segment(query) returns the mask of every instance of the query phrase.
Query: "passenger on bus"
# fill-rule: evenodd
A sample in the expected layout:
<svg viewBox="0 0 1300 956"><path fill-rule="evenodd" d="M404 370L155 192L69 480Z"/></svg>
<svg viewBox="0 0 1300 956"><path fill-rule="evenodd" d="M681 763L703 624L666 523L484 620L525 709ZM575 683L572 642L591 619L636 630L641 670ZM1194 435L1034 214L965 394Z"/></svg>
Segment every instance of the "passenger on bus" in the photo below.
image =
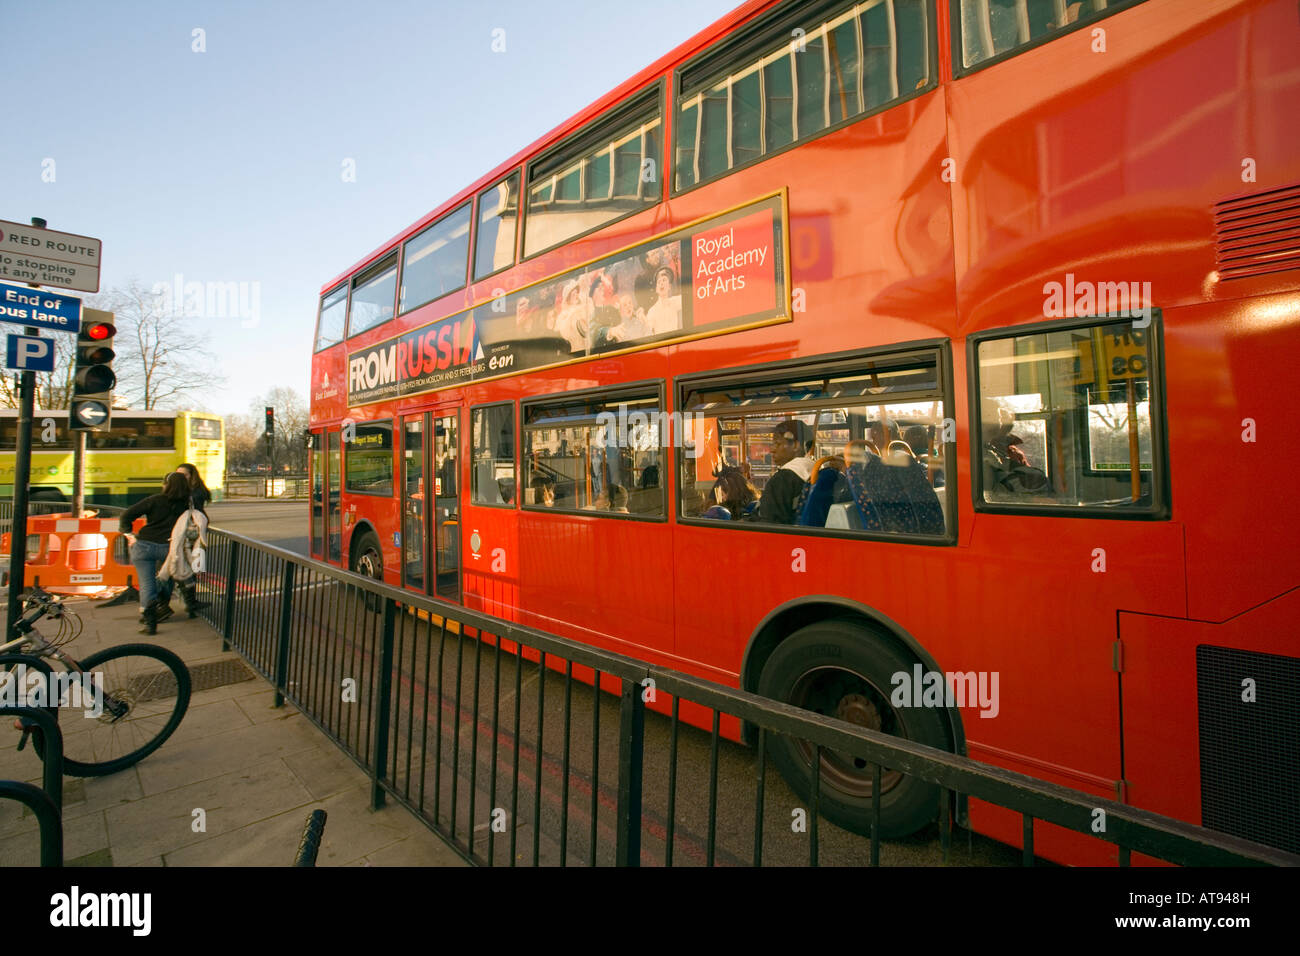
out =
<svg viewBox="0 0 1300 956"><path fill-rule="evenodd" d="M759 493L745 477L741 469L733 466L723 466L718 472L713 491L716 505L705 512L704 517L738 520L754 520L758 509ZM720 513L719 509L724 509L726 514Z"/></svg>
<svg viewBox="0 0 1300 956"><path fill-rule="evenodd" d="M537 475L532 479L530 486L533 493L533 503L548 508L554 507L556 498L554 479L544 475Z"/></svg>
<svg viewBox="0 0 1300 956"><path fill-rule="evenodd" d="M1003 494L1050 494L1050 484L1045 473L1030 463L1022 448L1024 438L1013 433L1013 424L984 426L984 456L985 484L987 489Z"/></svg>
<svg viewBox="0 0 1300 956"><path fill-rule="evenodd" d="M806 444L804 423L796 419L781 422L774 426L772 437L772 458L777 470L768 480L763 490L759 507L759 517L763 522L792 525L797 522L796 502L801 496L811 476L814 461L804 454Z"/></svg>
<svg viewBox="0 0 1300 956"><path fill-rule="evenodd" d="M898 439L898 430L894 423L887 419L882 422L872 422L867 429L867 437L871 451L878 456L883 456L887 449L890 441Z"/></svg>
<svg viewBox="0 0 1300 956"><path fill-rule="evenodd" d="M941 489L944 485L944 470L932 461L929 453L931 436L933 432L933 426L913 425L904 430L903 439L912 450L916 460L926 468L928 477L933 487Z"/></svg>
<svg viewBox="0 0 1300 956"><path fill-rule="evenodd" d="M622 513L629 513L628 503L629 499L629 494L627 489L621 484L610 484L608 491L609 510L613 512Z"/></svg>

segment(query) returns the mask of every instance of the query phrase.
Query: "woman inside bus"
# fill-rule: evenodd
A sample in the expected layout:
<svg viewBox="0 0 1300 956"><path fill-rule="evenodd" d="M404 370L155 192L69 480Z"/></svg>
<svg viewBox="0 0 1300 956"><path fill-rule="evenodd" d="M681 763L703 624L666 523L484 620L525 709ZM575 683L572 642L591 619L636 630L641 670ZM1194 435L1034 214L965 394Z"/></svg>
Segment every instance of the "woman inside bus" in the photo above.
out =
<svg viewBox="0 0 1300 956"><path fill-rule="evenodd" d="M206 516L205 506L212 498L211 493L204 483L197 467L189 462L179 465L176 472L186 478L189 490L189 506ZM208 607L210 603L198 599L194 577L180 582L182 597L185 609L191 618L202 608ZM170 604L176 580L170 576L158 583L157 609L160 622L172 614ZM192 528L184 545L188 548L197 535L197 531Z"/></svg>
<svg viewBox="0 0 1300 956"><path fill-rule="evenodd" d="M715 472L717 477L713 490L715 504L703 513L701 517L728 520L754 520L757 512L759 497L758 492L745 476L740 468L732 466L723 466Z"/></svg>
<svg viewBox="0 0 1300 956"><path fill-rule="evenodd" d="M150 496L129 507L120 517L120 529L129 543L131 560L137 572L141 599L141 622L144 626L141 633L155 635L157 622L170 615L170 608L160 616L156 576L158 568L167 558L172 530L176 520L190 508L190 488L185 476L178 471L169 474L165 480L162 493ZM132 520L143 515L147 520L138 537L132 533Z"/></svg>

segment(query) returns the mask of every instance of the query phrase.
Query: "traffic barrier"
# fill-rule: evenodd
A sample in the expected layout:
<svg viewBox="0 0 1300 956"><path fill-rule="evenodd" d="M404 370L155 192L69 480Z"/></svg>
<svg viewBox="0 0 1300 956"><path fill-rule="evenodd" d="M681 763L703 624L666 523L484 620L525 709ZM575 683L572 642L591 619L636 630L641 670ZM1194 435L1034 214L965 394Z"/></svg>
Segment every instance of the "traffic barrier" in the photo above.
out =
<svg viewBox="0 0 1300 956"><path fill-rule="evenodd" d="M25 586L37 585L53 593L74 595L93 594L112 588L132 586L135 575L118 518L74 517L70 514L30 516L27 522L27 557L25 567ZM11 535L7 532L0 541L0 551L10 554ZM146 520L139 517L132 525L137 532Z"/></svg>

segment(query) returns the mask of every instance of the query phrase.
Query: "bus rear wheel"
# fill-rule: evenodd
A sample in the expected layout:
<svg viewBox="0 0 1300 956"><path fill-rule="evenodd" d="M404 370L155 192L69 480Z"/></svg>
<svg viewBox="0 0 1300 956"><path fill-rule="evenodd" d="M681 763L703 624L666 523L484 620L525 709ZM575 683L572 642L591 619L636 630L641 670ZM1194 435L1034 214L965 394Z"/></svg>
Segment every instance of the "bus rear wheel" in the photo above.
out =
<svg viewBox="0 0 1300 956"><path fill-rule="evenodd" d="M762 670L757 691L762 695L844 721L942 749L949 749L945 719L938 708L895 708L890 701L893 674L911 674L915 661L879 634L862 625L833 621L812 624L794 633L775 650ZM869 834L872 820L873 766L847 753L822 749L820 764L820 805L823 816L835 824L858 834ZM938 786L882 767L881 774L880 837L894 840L915 833L937 817L939 790ZM780 735L770 736L771 760L800 798L811 802L814 749L810 743Z"/></svg>

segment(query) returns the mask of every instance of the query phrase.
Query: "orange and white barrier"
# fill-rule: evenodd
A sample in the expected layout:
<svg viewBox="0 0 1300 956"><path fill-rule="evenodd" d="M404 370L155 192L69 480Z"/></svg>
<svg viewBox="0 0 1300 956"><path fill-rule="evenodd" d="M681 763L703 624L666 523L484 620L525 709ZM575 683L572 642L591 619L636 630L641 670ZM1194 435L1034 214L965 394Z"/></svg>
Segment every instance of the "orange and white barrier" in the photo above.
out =
<svg viewBox="0 0 1300 956"><path fill-rule="evenodd" d="M38 585L51 593L72 594L94 594L108 589L133 585L135 574L125 545L118 518L74 517L69 514L32 516L27 521L28 552L25 567L25 586ZM0 541L0 550L10 554L11 535L6 533ZM140 518L133 525L137 532L146 519Z"/></svg>

